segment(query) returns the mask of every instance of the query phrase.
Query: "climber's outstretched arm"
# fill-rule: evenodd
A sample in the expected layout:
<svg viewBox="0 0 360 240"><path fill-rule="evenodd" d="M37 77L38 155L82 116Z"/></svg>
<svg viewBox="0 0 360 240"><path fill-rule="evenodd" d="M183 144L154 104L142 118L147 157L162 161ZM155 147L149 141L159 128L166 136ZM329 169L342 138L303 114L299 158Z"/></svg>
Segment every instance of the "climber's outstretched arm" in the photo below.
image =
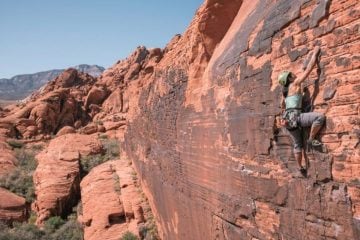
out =
<svg viewBox="0 0 360 240"><path fill-rule="evenodd" d="M301 83L307 78L314 66L318 55L320 51L320 47L318 46L316 46L314 50L313 54L308 64L306 69L303 74L300 75L294 82L294 84L300 86Z"/></svg>

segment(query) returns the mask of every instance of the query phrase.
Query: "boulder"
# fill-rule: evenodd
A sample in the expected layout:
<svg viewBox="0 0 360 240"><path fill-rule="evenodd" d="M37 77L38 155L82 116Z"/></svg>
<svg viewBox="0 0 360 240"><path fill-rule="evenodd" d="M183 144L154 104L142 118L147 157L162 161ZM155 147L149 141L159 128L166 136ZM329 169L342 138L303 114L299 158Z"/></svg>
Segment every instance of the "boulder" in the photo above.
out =
<svg viewBox="0 0 360 240"><path fill-rule="evenodd" d="M88 124L88 125L84 127L79 130L80 132L80 133L84 134L88 134L88 135L98 132L98 125L94 123L92 123Z"/></svg>
<svg viewBox="0 0 360 240"><path fill-rule="evenodd" d="M62 128L58 131L57 136L63 136L61 135L76 133L76 131L74 127L68 126L66 126Z"/></svg>
<svg viewBox="0 0 360 240"><path fill-rule="evenodd" d="M85 107L86 109L92 104L99 105L105 100L108 95L108 92L104 86L93 86L86 97L85 103Z"/></svg>
<svg viewBox="0 0 360 240"><path fill-rule="evenodd" d="M80 195L80 170L79 161L81 157L102 152L102 144L94 137L86 135L74 134L67 134L58 137L50 141L49 146L36 156L38 163L36 170L33 177L36 195L36 200L33 205L33 209L37 215L37 224L42 225L46 219L52 216L63 216L69 213L74 205L78 202Z"/></svg>
<svg viewBox="0 0 360 240"><path fill-rule="evenodd" d="M28 216L28 211L25 199L5 189L1 188L0 189L0 221L10 224L14 222L21 222L26 221L26 220Z"/></svg>
<svg viewBox="0 0 360 240"><path fill-rule="evenodd" d="M56 78L48 83L38 91L34 93L20 104L12 108L6 113L4 117L0 118L0 128L8 129L7 135L20 138L38 138L37 135L49 135L56 134L63 126L74 126L76 122L80 122L84 124L88 123L91 118L84 108L83 100L88 94L95 81L93 77L84 73L80 73L73 69L68 69L61 74ZM89 100L92 98L90 93Z"/></svg>
<svg viewBox="0 0 360 240"><path fill-rule="evenodd" d="M118 129L121 127L126 126L126 121L124 120L120 120L122 121L118 121L112 122L114 121L108 121L104 122L104 126L107 132L108 131Z"/></svg>
<svg viewBox="0 0 360 240"><path fill-rule="evenodd" d="M136 181L133 176L133 171L127 162L119 161L120 160L107 162L96 167L82 180L81 185L82 207L82 214L79 218L84 227L84 240L91 240L101 239L112 240L116 240L126 232L129 231L138 236L140 235L140 224L146 222L142 204L143 201L136 185Z"/></svg>
<svg viewBox="0 0 360 240"><path fill-rule="evenodd" d="M112 92L109 96L104 102L102 106L104 112L109 113L119 113L123 111L123 94L121 89L116 89L116 90Z"/></svg>

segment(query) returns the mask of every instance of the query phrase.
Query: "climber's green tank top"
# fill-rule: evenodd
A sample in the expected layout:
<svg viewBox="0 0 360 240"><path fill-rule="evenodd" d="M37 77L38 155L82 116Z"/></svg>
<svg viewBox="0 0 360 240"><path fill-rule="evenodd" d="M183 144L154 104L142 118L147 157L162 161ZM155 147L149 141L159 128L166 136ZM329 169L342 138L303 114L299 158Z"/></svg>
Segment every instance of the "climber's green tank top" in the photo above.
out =
<svg viewBox="0 0 360 240"><path fill-rule="evenodd" d="M296 95L289 96L285 98L286 111L288 109L301 109L302 107L302 95L300 94L294 94Z"/></svg>

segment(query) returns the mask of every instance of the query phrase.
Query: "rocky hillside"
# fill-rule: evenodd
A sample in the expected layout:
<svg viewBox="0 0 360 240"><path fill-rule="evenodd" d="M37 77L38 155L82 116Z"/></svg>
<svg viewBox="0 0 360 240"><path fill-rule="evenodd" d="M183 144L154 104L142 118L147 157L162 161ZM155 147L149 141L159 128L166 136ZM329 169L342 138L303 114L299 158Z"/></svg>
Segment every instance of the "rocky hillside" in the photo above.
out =
<svg viewBox="0 0 360 240"><path fill-rule="evenodd" d="M360 54L360 2L355 0L264 0L206 0L197 12L187 31L182 35L176 35L164 49L139 47L128 58L118 62L97 78L69 69L35 93L24 103L0 111L0 147L5 154L0 157L0 175L8 177L8 172L29 169L27 176L33 176L33 190L20 191L8 184L0 184L13 203L0 203L0 218L9 222L30 220L26 203L31 203L35 224L47 227L56 217L70 221L74 215L84 231L85 239L118 239L128 231L141 239L153 239L153 215L161 239L245 239L284 239L288 240L319 239L360 239L360 233L360 118ZM308 105L312 110L326 114L326 126L321 130L319 138L324 144L323 148L307 149L308 177L300 176L293 154L289 135L277 124L281 113L281 89L276 78L282 70L291 70L298 76L307 64L309 55L316 46L321 46L321 55L316 66L302 86L308 90ZM37 156L35 169L21 163L17 148L33 149L35 144L42 144L43 148Z"/></svg>
<svg viewBox="0 0 360 240"><path fill-rule="evenodd" d="M57 70L52 70L30 74L19 75L15 76L10 79L0 79L0 100L21 100L30 95L33 91L37 90L48 82L61 74L65 70L61 69L55 69ZM89 65L84 64L73 67L81 72L87 73L97 78L105 69L102 67L95 65Z"/></svg>
<svg viewBox="0 0 360 240"><path fill-rule="evenodd" d="M95 120L95 116L103 109L99 106L106 100L111 106L116 107L109 96L112 92L104 85L98 83L96 78L73 69L68 69L40 90L31 95L24 103L9 107L0 112L0 146L2 154L0 156L0 190L4 196L0 198L0 239L70 239L74 240L89 239L112 239L117 240L122 237L157 239L156 226L147 200L143 194L136 173L131 166L131 162L124 155L120 155L119 141L123 139L125 118L120 115L110 115ZM23 222L20 226L13 223L17 221ZM11 227L3 227L2 222L7 224Z"/></svg>

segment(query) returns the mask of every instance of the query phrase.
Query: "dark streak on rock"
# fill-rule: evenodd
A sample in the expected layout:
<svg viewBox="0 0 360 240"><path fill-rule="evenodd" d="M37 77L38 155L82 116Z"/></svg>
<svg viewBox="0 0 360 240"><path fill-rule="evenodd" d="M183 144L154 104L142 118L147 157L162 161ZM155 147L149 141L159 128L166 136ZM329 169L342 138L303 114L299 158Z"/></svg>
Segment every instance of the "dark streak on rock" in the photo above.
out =
<svg viewBox="0 0 360 240"><path fill-rule="evenodd" d="M339 81L340 80L336 79L324 88L323 99L326 101L331 100L334 96L336 92L337 87L339 83Z"/></svg>
<svg viewBox="0 0 360 240"><path fill-rule="evenodd" d="M322 26L320 27L314 28L313 33L315 37L320 37L327 34L332 32L335 28L336 24L336 21L334 20L329 20L326 26Z"/></svg>
<svg viewBox="0 0 360 240"><path fill-rule="evenodd" d="M294 46L293 40L293 36L288 36L290 37L285 38L282 42L280 46L280 51L283 53L290 51Z"/></svg>
<svg viewBox="0 0 360 240"><path fill-rule="evenodd" d="M346 67L350 65L351 64L351 60L349 58L343 57L338 57L334 60L336 61L336 66L342 66Z"/></svg>
<svg viewBox="0 0 360 240"><path fill-rule="evenodd" d="M290 58L291 62L297 61L296 60L300 57L301 57L305 55L309 52L308 48L305 47L300 50L295 49L295 50L289 52L288 55Z"/></svg>
<svg viewBox="0 0 360 240"><path fill-rule="evenodd" d="M312 12L310 20L310 25L309 23L310 28L313 28L317 26L321 20L325 18L327 15L331 0L318 0L317 2L317 6L313 12Z"/></svg>
<svg viewBox="0 0 360 240"><path fill-rule="evenodd" d="M264 54L271 51L272 36L276 33L290 24L294 20L300 17L300 8L303 1L295 1L281 0L274 4L270 12L266 17L264 21L264 25L255 38L254 42L249 51L249 56L256 56Z"/></svg>

